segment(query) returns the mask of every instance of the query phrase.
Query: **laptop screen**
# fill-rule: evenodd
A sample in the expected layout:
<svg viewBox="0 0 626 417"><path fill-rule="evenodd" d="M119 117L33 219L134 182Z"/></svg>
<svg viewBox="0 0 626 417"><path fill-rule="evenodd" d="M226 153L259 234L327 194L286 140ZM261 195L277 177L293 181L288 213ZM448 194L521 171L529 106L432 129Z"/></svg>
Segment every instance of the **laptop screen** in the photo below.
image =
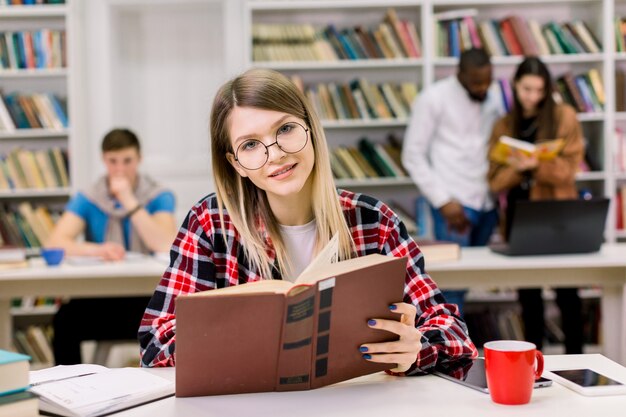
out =
<svg viewBox="0 0 626 417"><path fill-rule="evenodd" d="M605 198L586 200L579 199L573 200L518 201L515 207L508 244L508 250L510 255L528 255L551 254L582 253L598 251L604 239L605 223L609 205L609 200Z"/></svg>

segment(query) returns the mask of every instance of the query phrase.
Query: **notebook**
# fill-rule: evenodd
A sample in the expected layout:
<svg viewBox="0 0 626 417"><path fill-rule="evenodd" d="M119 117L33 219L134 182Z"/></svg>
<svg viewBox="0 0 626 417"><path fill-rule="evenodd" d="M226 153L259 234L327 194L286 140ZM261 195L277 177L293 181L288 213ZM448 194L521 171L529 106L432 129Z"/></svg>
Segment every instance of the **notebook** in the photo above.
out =
<svg viewBox="0 0 626 417"><path fill-rule="evenodd" d="M603 241L603 235L610 200L602 197L588 200L579 199L575 200L521 201L516 203L508 243L489 245L494 252L512 256L527 255L586 253L598 251Z"/></svg>

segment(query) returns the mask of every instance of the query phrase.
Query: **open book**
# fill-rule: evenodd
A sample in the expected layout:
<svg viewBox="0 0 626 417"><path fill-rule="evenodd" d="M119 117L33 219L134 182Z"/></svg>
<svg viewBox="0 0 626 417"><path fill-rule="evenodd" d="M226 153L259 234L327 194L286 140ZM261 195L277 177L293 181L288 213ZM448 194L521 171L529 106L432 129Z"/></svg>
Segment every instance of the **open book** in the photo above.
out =
<svg viewBox="0 0 626 417"><path fill-rule="evenodd" d="M513 155L514 151L519 151L529 156L536 155L540 161L545 161L553 159L559 154L565 143L562 138L539 142L535 144L506 136L502 135L499 139L497 143L493 148L490 154L490 158L492 161L504 164L508 164L509 158Z"/></svg>
<svg viewBox="0 0 626 417"><path fill-rule="evenodd" d="M39 411L54 415L69 417L94 417L103 416L170 396L174 394L174 382L138 368L129 368L111 369L97 365L73 365L71 366L61 366L30 372L31 391L39 396Z"/></svg>
<svg viewBox="0 0 626 417"><path fill-rule="evenodd" d="M364 360L359 350L360 344L397 340L397 335L384 331L369 328L367 321L372 318L399 320L399 315L390 312L388 306L403 299L407 259L391 257L375 254L331 264L333 250L328 248L293 282L277 280L266 280L181 296L176 299L176 395L181 397L251 392L298 390L315 388L386 369L394 368L395 364L377 364Z"/></svg>

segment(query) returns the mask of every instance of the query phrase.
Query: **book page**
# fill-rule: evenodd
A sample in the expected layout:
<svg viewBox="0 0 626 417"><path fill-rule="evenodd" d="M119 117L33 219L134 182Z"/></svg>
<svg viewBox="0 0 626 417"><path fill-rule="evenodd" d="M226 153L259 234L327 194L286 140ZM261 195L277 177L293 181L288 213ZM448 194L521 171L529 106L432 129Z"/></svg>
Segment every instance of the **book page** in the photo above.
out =
<svg viewBox="0 0 626 417"><path fill-rule="evenodd" d="M80 365L60 365L45 369L30 372L29 375L31 385L37 385L60 380L68 378L86 375L106 371L109 369L101 365L87 364L82 364Z"/></svg>
<svg viewBox="0 0 626 417"><path fill-rule="evenodd" d="M65 409L78 416L96 416L115 411L136 404L138 400L154 399L173 394L174 390L174 382L137 368L124 368L109 370L85 376L80 376L42 384L32 387L31 391L40 396L40 409L44 411L58 412ZM61 413L67 415L67 411Z"/></svg>
<svg viewBox="0 0 626 417"><path fill-rule="evenodd" d="M304 282L311 273L311 272L327 266L338 261L338 252L339 238L337 233L335 233L328 243L317 255L299 276L295 281L297 283Z"/></svg>

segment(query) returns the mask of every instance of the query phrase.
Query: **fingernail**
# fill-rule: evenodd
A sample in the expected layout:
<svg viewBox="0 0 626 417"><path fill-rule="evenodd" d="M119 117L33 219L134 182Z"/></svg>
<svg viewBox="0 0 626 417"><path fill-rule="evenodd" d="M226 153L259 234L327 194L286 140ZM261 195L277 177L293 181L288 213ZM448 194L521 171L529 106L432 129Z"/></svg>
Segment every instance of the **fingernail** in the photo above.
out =
<svg viewBox="0 0 626 417"><path fill-rule="evenodd" d="M375 326L376 324L376 320L372 319L368 320L368 325L371 326Z"/></svg>
<svg viewBox="0 0 626 417"><path fill-rule="evenodd" d="M362 352L367 352L368 350L368 348L364 346L362 346L358 349Z"/></svg>
<svg viewBox="0 0 626 417"><path fill-rule="evenodd" d="M389 309L392 310L396 310L397 308L397 306L392 304L393 305L389 305Z"/></svg>
<svg viewBox="0 0 626 417"><path fill-rule="evenodd" d="M366 354L362 355L364 359L369 359L367 360L371 359L371 355L369 354Z"/></svg>

